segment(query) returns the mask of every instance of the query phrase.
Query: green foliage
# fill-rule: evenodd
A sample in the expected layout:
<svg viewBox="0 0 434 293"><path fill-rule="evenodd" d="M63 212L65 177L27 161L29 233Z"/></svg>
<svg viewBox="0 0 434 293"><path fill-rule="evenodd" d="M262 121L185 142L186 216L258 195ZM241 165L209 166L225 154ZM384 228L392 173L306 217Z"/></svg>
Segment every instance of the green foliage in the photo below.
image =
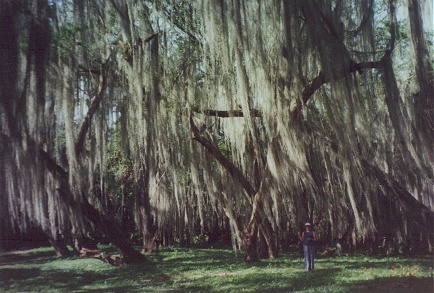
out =
<svg viewBox="0 0 434 293"><path fill-rule="evenodd" d="M230 142L226 139L223 131L221 130L219 130L219 132L215 139L217 140L218 147L222 154L226 157L230 159L231 157L231 149Z"/></svg>
<svg viewBox="0 0 434 293"><path fill-rule="evenodd" d="M107 182L107 189L110 193L111 200L118 206L124 201L124 205L132 210L134 206L133 202L134 200L133 196L135 180L132 161L128 154L121 148L121 139L122 141L120 122L118 122L115 127L114 132L107 155L107 166L106 170Z"/></svg>
<svg viewBox="0 0 434 293"><path fill-rule="evenodd" d="M362 255L325 258L317 258L315 272L304 272L301 254L296 253L284 254L276 259L264 260L255 264L248 264L240 261L241 255L235 256L233 251L217 249L177 248L164 248L160 253L146 256L150 259L149 263L120 267L114 267L95 259L58 259L54 257L54 252L51 247L23 252L19 254L2 253L0 267L0 287L9 292L36 291L71 292L96 290L100 291L147 292L317 292L426 292L432 289L433 281L432 258L385 258L367 257ZM103 247L104 251L112 252L114 247Z"/></svg>
<svg viewBox="0 0 434 293"><path fill-rule="evenodd" d="M60 28L58 32L54 35L53 42L54 46L58 47L61 57L66 56L71 53L72 53L76 45L81 45L78 35L82 29L81 25L77 24L72 24L70 23Z"/></svg>
<svg viewBox="0 0 434 293"><path fill-rule="evenodd" d="M28 40L21 42L19 45L19 46L21 50L21 51L26 52L27 52L29 45L27 41Z"/></svg>

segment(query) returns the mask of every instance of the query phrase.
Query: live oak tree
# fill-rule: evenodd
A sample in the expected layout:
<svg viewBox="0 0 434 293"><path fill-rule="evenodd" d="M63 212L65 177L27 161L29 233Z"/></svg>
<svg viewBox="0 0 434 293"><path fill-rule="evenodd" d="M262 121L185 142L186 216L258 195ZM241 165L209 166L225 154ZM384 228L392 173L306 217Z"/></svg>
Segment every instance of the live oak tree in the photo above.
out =
<svg viewBox="0 0 434 293"><path fill-rule="evenodd" d="M105 132L107 125L103 106L110 108L113 101L104 98L111 94L108 90L108 83L115 82L116 74L112 66L114 54L109 50L92 52L95 56L90 55L92 36L82 33L83 27L74 22L81 21L83 26L87 21L81 1L74 6L68 0L58 6L64 14L57 11L55 4L40 1L22 3L5 1L1 9L1 18L9 27L4 31L2 53L2 77L8 80L2 88L2 147L6 150L1 154L6 170L3 188L8 200L7 210L13 224L24 232L29 224L40 226L45 231L59 256L69 255L65 240L72 238L78 251L87 241L82 241L96 231L105 235L118 247L126 263L144 260L143 255L134 250L116 221L111 217L104 194L98 193L94 185L95 173L104 174ZM63 21L63 17L70 18L68 22ZM98 49L108 49L104 46Z"/></svg>
<svg viewBox="0 0 434 293"><path fill-rule="evenodd" d="M410 138L420 136L424 129L409 127L418 119L411 96L403 100L395 75L392 60L396 44L396 10L394 0L380 6L388 11L387 27L382 27L389 35L384 45L375 39L374 33L381 20L373 1L361 3L337 1L266 3L235 2L207 3L202 6L204 33L208 49L206 53L209 84L204 86L210 99L201 108L226 108L232 111L200 111L229 120L221 123L234 151L237 169L225 162L209 138L199 133L197 127L192 123L195 138L224 165L251 198L250 220L245 221L249 243L255 244L256 225L263 225L261 232L268 246L269 256L273 256L274 236L283 229L277 205L286 201L287 217L298 221L311 218L330 239L348 237L354 246L357 242L375 242L378 237L387 236L409 241L414 241L407 229L422 224L427 227L432 227L432 196L431 179L432 154L424 148L433 144ZM433 88L432 69L425 66L427 79L421 87ZM258 143L258 129L265 129L267 139ZM425 103L424 126L428 124L430 106ZM393 218L403 223L399 228L388 223ZM428 48L424 47L423 54L429 60ZM261 113L262 122L258 122L257 110ZM274 230L266 229L269 220ZM415 38L424 36L420 29ZM254 252L247 259L256 259ZM425 95L426 99L432 101L432 96ZM242 122L236 117L246 117ZM425 229L424 238L430 233ZM242 114L234 109L240 107ZM380 140L382 149L377 148Z"/></svg>
<svg viewBox="0 0 434 293"><path fill-rule="evenodd" d="M156 251L156 244L188 243L196 236L217 240L230 230L233 249L244 249L246 261L255 261L262 257L276 257L289 238L295 238L300 221L313 220L320 239L347 241L352 248L365 246L376 247L384 237L396 239L409 248L432 246L433 214L433 163L432 116L433 70L432 47L426 39L429 17L422 15L424 1L277 1L191 1L99 1L65 0L61 1L2 2L1 17L10 29L2 30L1 77L8 82L1 83L1 119L2 155L1 192L6 195L7 211L11 223L24 231L29 224L40 226L63 254L59 243L70 237L76 239L78 249L87 238L103 234L119 248L127 261L141 258L121 230L121 210L133 218L145 252ZM115 180L125 180L129 192L118 194ZM112 176L116 169L127 176Z"/></svg>

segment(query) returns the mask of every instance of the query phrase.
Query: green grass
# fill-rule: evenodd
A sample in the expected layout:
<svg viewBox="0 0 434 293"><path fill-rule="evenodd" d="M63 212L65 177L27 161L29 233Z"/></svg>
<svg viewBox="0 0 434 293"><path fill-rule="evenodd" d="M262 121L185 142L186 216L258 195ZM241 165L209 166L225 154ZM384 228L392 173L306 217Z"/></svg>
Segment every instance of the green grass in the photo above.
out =
<svg viewBox="0 0 434 293"><path fill-rule="evenodd" d="M0 253L0 292L7 292L372 292L416 292L420 293L434 292L433 279L433 257L418 258L388 257L390 258L366 256L316 257L316 271L306 273L303 269L303 260L301 255L296 253L282 254L278 259L264 260L255 264L245 264L239 254L236 258L233 251L218 249L179 248L163 249L160 253L147 256L149 261L145 263L121 267L114 267L95 259L81 259L77 258L63 259L56 258L52 248L38 248L18 254ZM113 247L103 247L107 251L113 251Z"/></svg>

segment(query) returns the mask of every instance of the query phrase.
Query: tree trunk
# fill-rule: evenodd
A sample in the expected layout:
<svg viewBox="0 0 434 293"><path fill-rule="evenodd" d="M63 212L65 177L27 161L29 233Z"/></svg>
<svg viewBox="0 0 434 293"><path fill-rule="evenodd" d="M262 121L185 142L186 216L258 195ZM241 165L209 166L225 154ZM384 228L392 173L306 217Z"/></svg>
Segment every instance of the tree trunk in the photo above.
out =
<svg viewBox="0 0 434 293"><path fill-rule="evenodd" d="M262 245L266 245L267 252L265 255L269 258L274 258L278 256L278 252L277 237L269 220L269 219L264 211L261 192L258 192L255 196L253 201L252 210L252 215L251 219L258 225L259 233L261 234L261 238L266 242Z"/></svg>
<svg viewBox="0 0 434 293"><path fill-rule="evenodd" d="M258 227L260 235L261 241L261 245L260 256L266 258L274 258L278 256L278 250L277 239L276 235L273 230L272 226L266 214L265 214L261 200L259 198L259 194L255 198L254 207L252 213L253 213L252 218Z"/></svg>
<svg viewBox="0 0 434 293"><path fill-rule="evenodd" d="M148 124L153 126L147 129L146 138L147 141L145 150L146 162L142 167L144 172L141 184L137 187L143 190L139 194L139 201L140 225L143 238L143 251L147 253L155 252L158 250L155 240L156 229L150 203L151 195L150 193L155 191L151 187L151 180L155 180L156 174L156 154L154 142L156 141L156 127L158 122L155 115L151 115L150 113L157 113L160 99L161 99L159 89L159 73L158 69L159 61L159 56L158 52L159 46L159 40L158 35L154 34L152 38L151 45L151 57L150 65L152 69L152 86L151 95L147 98L146 107L148 114L145 118Z"/></svg>
<svg viewBox="0 0 434 293"><path fill-rule="evenodd" d="M246 227L242 233L242 246L245 253L244 259L245 261L250 263L259 261L259 259L257 249L257 240L258 228L257 224L253 221L247 228Z"/></svg>
<svg viewBox="0 0 434 293"><path fill-rule="evenodd" d="M429 50L426 42L424 33L420 3L422 1L412 0L408 0L408 5L412 42L416 59L415 70L420 89L419 94L415 96L415 105L417 129L419 130L421 135L425 140L428 145L428 152L431 153L431 160L433 154L432 150L433 140L432 130L434 126L433 104L432 97L434 90L434 74L432 68L432 58L430 58Z"/></svg>
<svg viewBox="0 0 434 293"><path fill-rule="evenodd" d="M265 242L267 249L266 258L274 258L278 257L278 251L277 238L274 232L271 227L271 224L270 224L267 219L266 223L262 223L259 227L259 229L261 236Z"/></svg>
<svg viewBox="0 0 434 293"><path fill-rule="evenodd" d="M146 232L143 236L143 252L146 253L150 253L157 252L158 250L157 243L153 234L147 233Z"/></svg>
<svg viewBox="0 0 434 293"><path fill-rule="evenodd" d="M225 157L217 147L207 138L202 135L191 117L190 122L191 128L194 134L194 139L200 143L221 163L234 179L239 182L247 194L248 198L252 201L252 220L249 228L244 230L242 239L243 245L246 251L246 261L256 261L258 257L256 249L256 245L258 224L261 225L261 230L268 248L268 257L273 258L277 256L277 239L270 222L265 214L261 200L261 195L257 193L255 189L243 174L241 170ZM257 183L259 184L260 179L256 178Z"/></svg>
<svg viewBox="0 0 434 293"><path fill-rule="evenodd" d="M141 262L146 260L145 256L138 251L134 249L132 245L125 235L121 231L115 219L102 214L95 209L86 199L83 199L83 207L85 214L96 226L100 228L102 232L106 235L117 248L120 252L123 258L124 262L128 264L133 263Z"/></svg>
<svg viewBox="0 0 434 293"><path fill-rule="evenodd" d="M49 241L55 250L57 257L68 257L72 256L72 254L70 250L69 250L65 241L61 235L57 235L57 237L55 238L51 236L49 236Z"/></svg>
<svg viewBox="0 0 434 293"><path fill-rule="evenodd" d="M136 199L139 206L138 211L139 217L139 226L142 234L143 252L148 253L156 252L157 250L155 239L155 234L156 230L151 212L151 209L149 193L149 165L145 170L144 177L141 184L139 184L138 188L142 187L144 190L137 191L139 199Z"/></svg>
<svg viewBox="0 0 434 293"><path fill-rule="evenodd" d="M265 259L270 257L269 252L267 241L264 235L265 234L261 232L261 229L259 229L260 233L259 234L259 247L258 252L259 256L261 259Z"/></svg>
<svg viewBox="0 0 434 293"><path fill-rule="evenodd" d="M145 256L134 249L132 245L123 234L119 226L114 218L101 213L88 202L88 199L83 196L81 202L83 210L83 214L85 218L95 224L112 242L118 249L124 258L125 263L132 263L146 260ZM60 184L59 193L64 203L72 208L77 204L74 200L74 198L69 188L68 177L68 173L59 165L55 161L48 153L41 149L39 149L39 155L49 171L59 180Z"/></svg>

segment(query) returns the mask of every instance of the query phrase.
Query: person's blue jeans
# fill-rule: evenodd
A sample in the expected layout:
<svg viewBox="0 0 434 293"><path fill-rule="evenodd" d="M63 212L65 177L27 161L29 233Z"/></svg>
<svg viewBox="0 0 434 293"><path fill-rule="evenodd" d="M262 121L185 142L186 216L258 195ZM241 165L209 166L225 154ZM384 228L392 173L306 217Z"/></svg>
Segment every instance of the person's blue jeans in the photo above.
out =
<svg viewBox="0 0 434 293"><path fill-rule="evenodd" d="M303 249L305 265L305 270L307 271L314 270L314 246L312 245L303 245Z"/></svg>

